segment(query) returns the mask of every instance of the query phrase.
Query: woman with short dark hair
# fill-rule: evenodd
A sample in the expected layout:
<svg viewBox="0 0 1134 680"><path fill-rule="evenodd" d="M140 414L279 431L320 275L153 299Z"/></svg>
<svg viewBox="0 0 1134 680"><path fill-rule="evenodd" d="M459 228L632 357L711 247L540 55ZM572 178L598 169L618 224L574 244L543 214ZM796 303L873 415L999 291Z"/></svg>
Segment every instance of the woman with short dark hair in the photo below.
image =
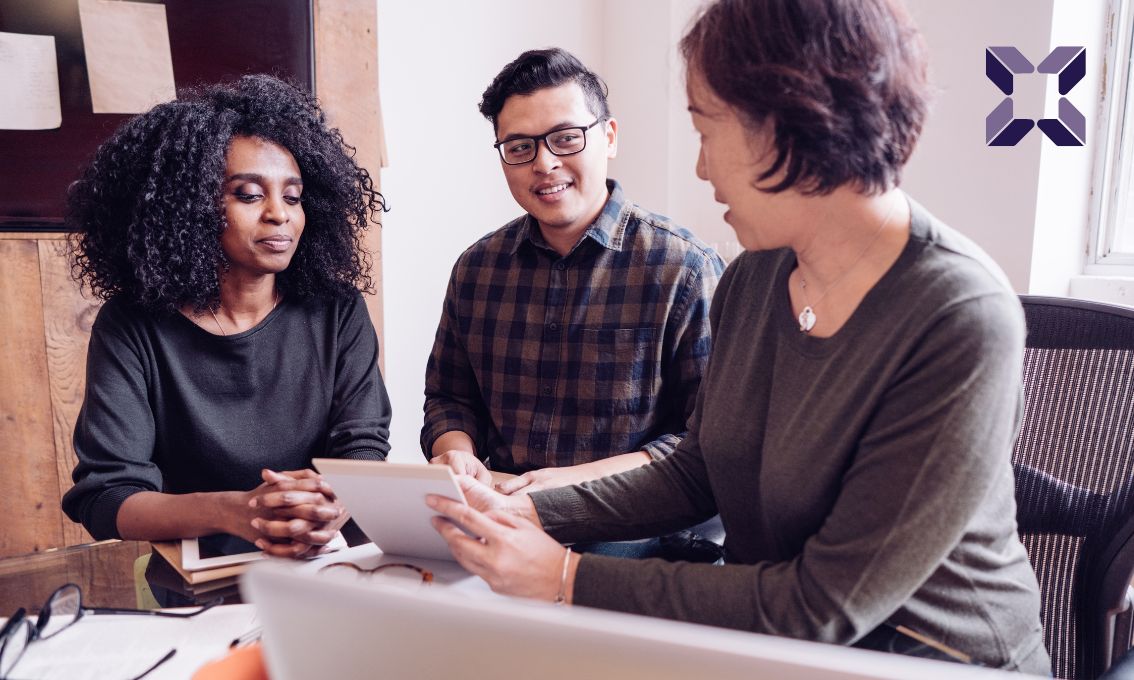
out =
<svg viewBox="0 0 1134 680"><path fill-rule="evenodd" d="M896 187L927 115L926 63L919 35L900 5L888 0L718 0L707 8L681 43L687 67L689 109L702 143L696 174L711 183L745 252L729 265L711 307L714 348L687 436L671 456L639 469L583 485L534 493L526 499L501 496L467 478L462 481L472 508L431 496L430 503L452 520L434 520L459 561L503 592L822 642L890 647L900 626L937 640L988 666L1050 675L1050 663L1043 645L1037 582L1016 532L1011 453L1018 410L1024 331L1022 309L1000 270L975 244L940 222ZM564 551L558 541L623 540L664 532L701 521L719 511L727 533L725 566L619 560ZM482 537L479 542L463 534L453 521Z"/></svg>
<svg viewBox="0 0 1134 680"><path fill-rule="evenodd" d="M309 94L270 76L247 76L234 83L190 91L126 122L98 151L68 195L74 274L105 302L94 323L88 356L86 395L75 429L75 485L63 498L63 509L97 538L172 539L219 533L238 535L275 554L297 556L327 542L347 516L327 484L309 468L314 456L383 460L388 450L389 402L379 373L376 335L360 293L372 289L363 234L384 206L369 177Z"/></svg>

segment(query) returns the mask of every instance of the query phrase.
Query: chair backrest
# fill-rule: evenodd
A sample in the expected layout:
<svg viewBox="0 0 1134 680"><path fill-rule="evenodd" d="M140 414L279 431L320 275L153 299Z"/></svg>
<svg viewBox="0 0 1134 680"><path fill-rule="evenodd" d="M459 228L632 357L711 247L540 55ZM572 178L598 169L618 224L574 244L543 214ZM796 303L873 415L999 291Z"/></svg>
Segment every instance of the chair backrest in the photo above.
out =
<svg viewBox="0 0 1134 680"><path fill-rule="evenodd" d="M1116 614L1130 615L1126 591L1134 571L1134 392L1134 309L1061 298L1021 296L1027 322L1027 337L1023 373L1025 409L1021 431L1013 451L1020 534L1040 582L1045 639L1057 678L1095 679L1107 668L1115 649L1124 650L1130 646L1129 618L1115 635Z"/></svg>

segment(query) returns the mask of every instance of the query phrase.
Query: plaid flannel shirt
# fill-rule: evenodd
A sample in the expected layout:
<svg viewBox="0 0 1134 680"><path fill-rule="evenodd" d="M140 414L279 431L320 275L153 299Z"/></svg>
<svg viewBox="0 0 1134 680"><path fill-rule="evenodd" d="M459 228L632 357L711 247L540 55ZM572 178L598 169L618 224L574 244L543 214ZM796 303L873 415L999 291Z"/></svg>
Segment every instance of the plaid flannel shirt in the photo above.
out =
<svg viewBox="0 0 1134 680"><path fill-rule="evenodd" d="M467 432L492 469L516 472L552 466L568 466L644 449L655 459L671 453L683 435L710 352L709 305L724 265L717 254L688 231L625 200L618 182L608 180L610 196L601 213L572 251L562 258L548 246L535 222L528 214L479 240L461 255L453 270L427 371L421 446L428 459L435 440L447 431Z"/></svg>

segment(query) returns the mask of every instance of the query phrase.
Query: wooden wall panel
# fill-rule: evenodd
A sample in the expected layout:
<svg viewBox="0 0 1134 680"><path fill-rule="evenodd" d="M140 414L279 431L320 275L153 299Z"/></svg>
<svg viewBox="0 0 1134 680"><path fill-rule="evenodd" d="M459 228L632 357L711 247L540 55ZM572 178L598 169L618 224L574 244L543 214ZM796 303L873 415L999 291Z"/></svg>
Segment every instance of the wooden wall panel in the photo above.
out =
<svg viewBox="0 0 1134 680"><path fill-rule="evenodd" d="M316 92L332 126L339 128L346 142L355 147L359 164L367 170L378 188L381 167L385 164L383 135L378 86L377 10L374 0L315 0L315 38ZM381 342L383 338L382 274L381 230L372 226L367 235L367 243L374 265L371 275L379 290L376 295L366 297L369 312ZM384 366L385 348L383 343L380 359Z"/></svg>
<svg viewBox="0 0 1134 680"><path fill-rule="evenodd" d="M73 448L72 438L74 427L84 396L86 356L91 329L101 303L81 295L79 285L71 277L66 251L66 242L62 240L42 240L38 242L45 324L45 338L57 473L57 491L59 499L72 486L71 473L77 461ZM83 527L61 514L62 530L66 546L93 540Z"/></svg>
<svg viewBox="0 0 1134 680"><path fill-rule="evenodd" d="M61 545L64 539L60 522L59 491L50 400L38 244L31 240L0 240L0 315L3 319L4 332L0 334L0 465L4 478L4 493L0 494L0 556L9 556Z"/></svg>

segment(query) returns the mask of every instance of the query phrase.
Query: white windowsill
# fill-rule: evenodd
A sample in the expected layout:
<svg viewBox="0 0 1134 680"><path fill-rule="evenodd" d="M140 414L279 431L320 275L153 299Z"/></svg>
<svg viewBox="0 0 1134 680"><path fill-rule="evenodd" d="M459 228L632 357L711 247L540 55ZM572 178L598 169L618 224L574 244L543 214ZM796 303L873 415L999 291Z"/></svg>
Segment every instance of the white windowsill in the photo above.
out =
<svg viewBox="0 0 1134 680"><path fill-rule="evenodd" d="M1070 278L1069 293L1070 297L1114 304L1118 304L1134 307L1134 276L1096 275L1081 275Z"/></svg>

